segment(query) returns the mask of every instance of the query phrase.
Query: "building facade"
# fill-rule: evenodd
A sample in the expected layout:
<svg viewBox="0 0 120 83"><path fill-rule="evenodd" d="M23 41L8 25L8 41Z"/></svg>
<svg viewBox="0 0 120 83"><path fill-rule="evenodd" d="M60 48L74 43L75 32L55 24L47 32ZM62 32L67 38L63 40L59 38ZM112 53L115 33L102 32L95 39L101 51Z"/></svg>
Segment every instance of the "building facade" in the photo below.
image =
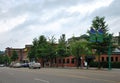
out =
<svg viewBox="0 0 120 83"><path fill-rule="evenodd" d="M27 55L28 57L28 52L29 52L32 45L25 45L25 48L11 48L7 47L5 51L5 54L10 57L11 57L14 51L16 51L16 52L18 56L18 60L16 61L21 61L28 60Z"/></svg>

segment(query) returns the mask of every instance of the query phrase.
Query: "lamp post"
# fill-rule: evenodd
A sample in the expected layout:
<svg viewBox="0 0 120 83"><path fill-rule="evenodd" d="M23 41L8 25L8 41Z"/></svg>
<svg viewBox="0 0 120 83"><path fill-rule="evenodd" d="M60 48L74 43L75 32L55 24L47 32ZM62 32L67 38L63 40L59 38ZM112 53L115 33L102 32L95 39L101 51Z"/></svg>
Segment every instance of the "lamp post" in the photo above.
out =
<svg viewBox="0 0 120 83"><path fill-rule="evenodd" d="M108 70L111 70L111 43L112 35L110 33L109 37L109 41L108 52Z"/></svg>

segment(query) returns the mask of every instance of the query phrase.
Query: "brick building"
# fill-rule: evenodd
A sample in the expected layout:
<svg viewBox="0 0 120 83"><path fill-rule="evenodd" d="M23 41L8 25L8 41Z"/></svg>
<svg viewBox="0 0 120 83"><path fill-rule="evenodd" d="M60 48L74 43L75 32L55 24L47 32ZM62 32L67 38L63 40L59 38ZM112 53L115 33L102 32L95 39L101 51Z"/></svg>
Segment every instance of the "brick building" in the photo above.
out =
<svg viewBox="0 0 120 83"><path fill-rule="evenodd" d="M16 61L21 61L28 60L27 55L28 57L28 53L32 45L25 45L25 48L11 48L7 47L5 51L5 54L10 57L12 56L14 50L15 52L16 50L16 52L18 56L18 60Z"/></svg>
<svg viewBox="0 0 120 83"><path fill-rule="evenodd" d="M111 62L120 62L120 49L118 48L117 48L112 52L111 57ZM107 62L108 60L108 55L106 54L102 55L101 54L100 61L103 62Z"/></svg>

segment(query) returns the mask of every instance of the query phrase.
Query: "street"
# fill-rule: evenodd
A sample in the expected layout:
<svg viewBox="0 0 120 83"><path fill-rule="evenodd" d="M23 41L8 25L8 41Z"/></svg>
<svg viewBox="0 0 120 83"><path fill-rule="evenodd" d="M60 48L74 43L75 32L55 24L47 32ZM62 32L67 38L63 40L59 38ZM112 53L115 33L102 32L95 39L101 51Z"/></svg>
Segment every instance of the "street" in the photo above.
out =
<svg viewBox="0 0 120 83"><path fill-rule="evenodd" d="M120 78L119 80L120 74L120 70L118 69L114 69L110 71L108 70L94 70L96 69L89 70L83 69L85 70L81 69L65 69L57 68L59 69L55 68L46 68L36 69L20 68L12 68L4 67L0 67L0 83L120 83Z"/></svg>

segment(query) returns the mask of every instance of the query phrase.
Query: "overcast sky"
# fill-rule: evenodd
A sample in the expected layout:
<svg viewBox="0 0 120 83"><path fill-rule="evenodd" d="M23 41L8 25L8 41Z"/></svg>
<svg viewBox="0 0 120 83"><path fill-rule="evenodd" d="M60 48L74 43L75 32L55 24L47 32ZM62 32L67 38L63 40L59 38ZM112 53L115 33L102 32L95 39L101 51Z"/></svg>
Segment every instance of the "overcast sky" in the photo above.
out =
<svg viewBox="0 0 120 83"><path fill-rule="evenodd" d="M0 50L5 50L6 47L20 48L24 48L24 45L27 44L32 44L33 38L38 37L41 35L45 35L46 37L50 37L54 35L56 38L57 39L59 38L61 34L66 34L66 37L69 38L73 36L79 36L86 33L86 32L89 28L91 25L92 21L94 17L98 16L102 17L105 16L105 21L107 22L109 30L110 33L114 33L114 35L118 35L118 32L120 32L120 0L0 0Z"/></svg>

